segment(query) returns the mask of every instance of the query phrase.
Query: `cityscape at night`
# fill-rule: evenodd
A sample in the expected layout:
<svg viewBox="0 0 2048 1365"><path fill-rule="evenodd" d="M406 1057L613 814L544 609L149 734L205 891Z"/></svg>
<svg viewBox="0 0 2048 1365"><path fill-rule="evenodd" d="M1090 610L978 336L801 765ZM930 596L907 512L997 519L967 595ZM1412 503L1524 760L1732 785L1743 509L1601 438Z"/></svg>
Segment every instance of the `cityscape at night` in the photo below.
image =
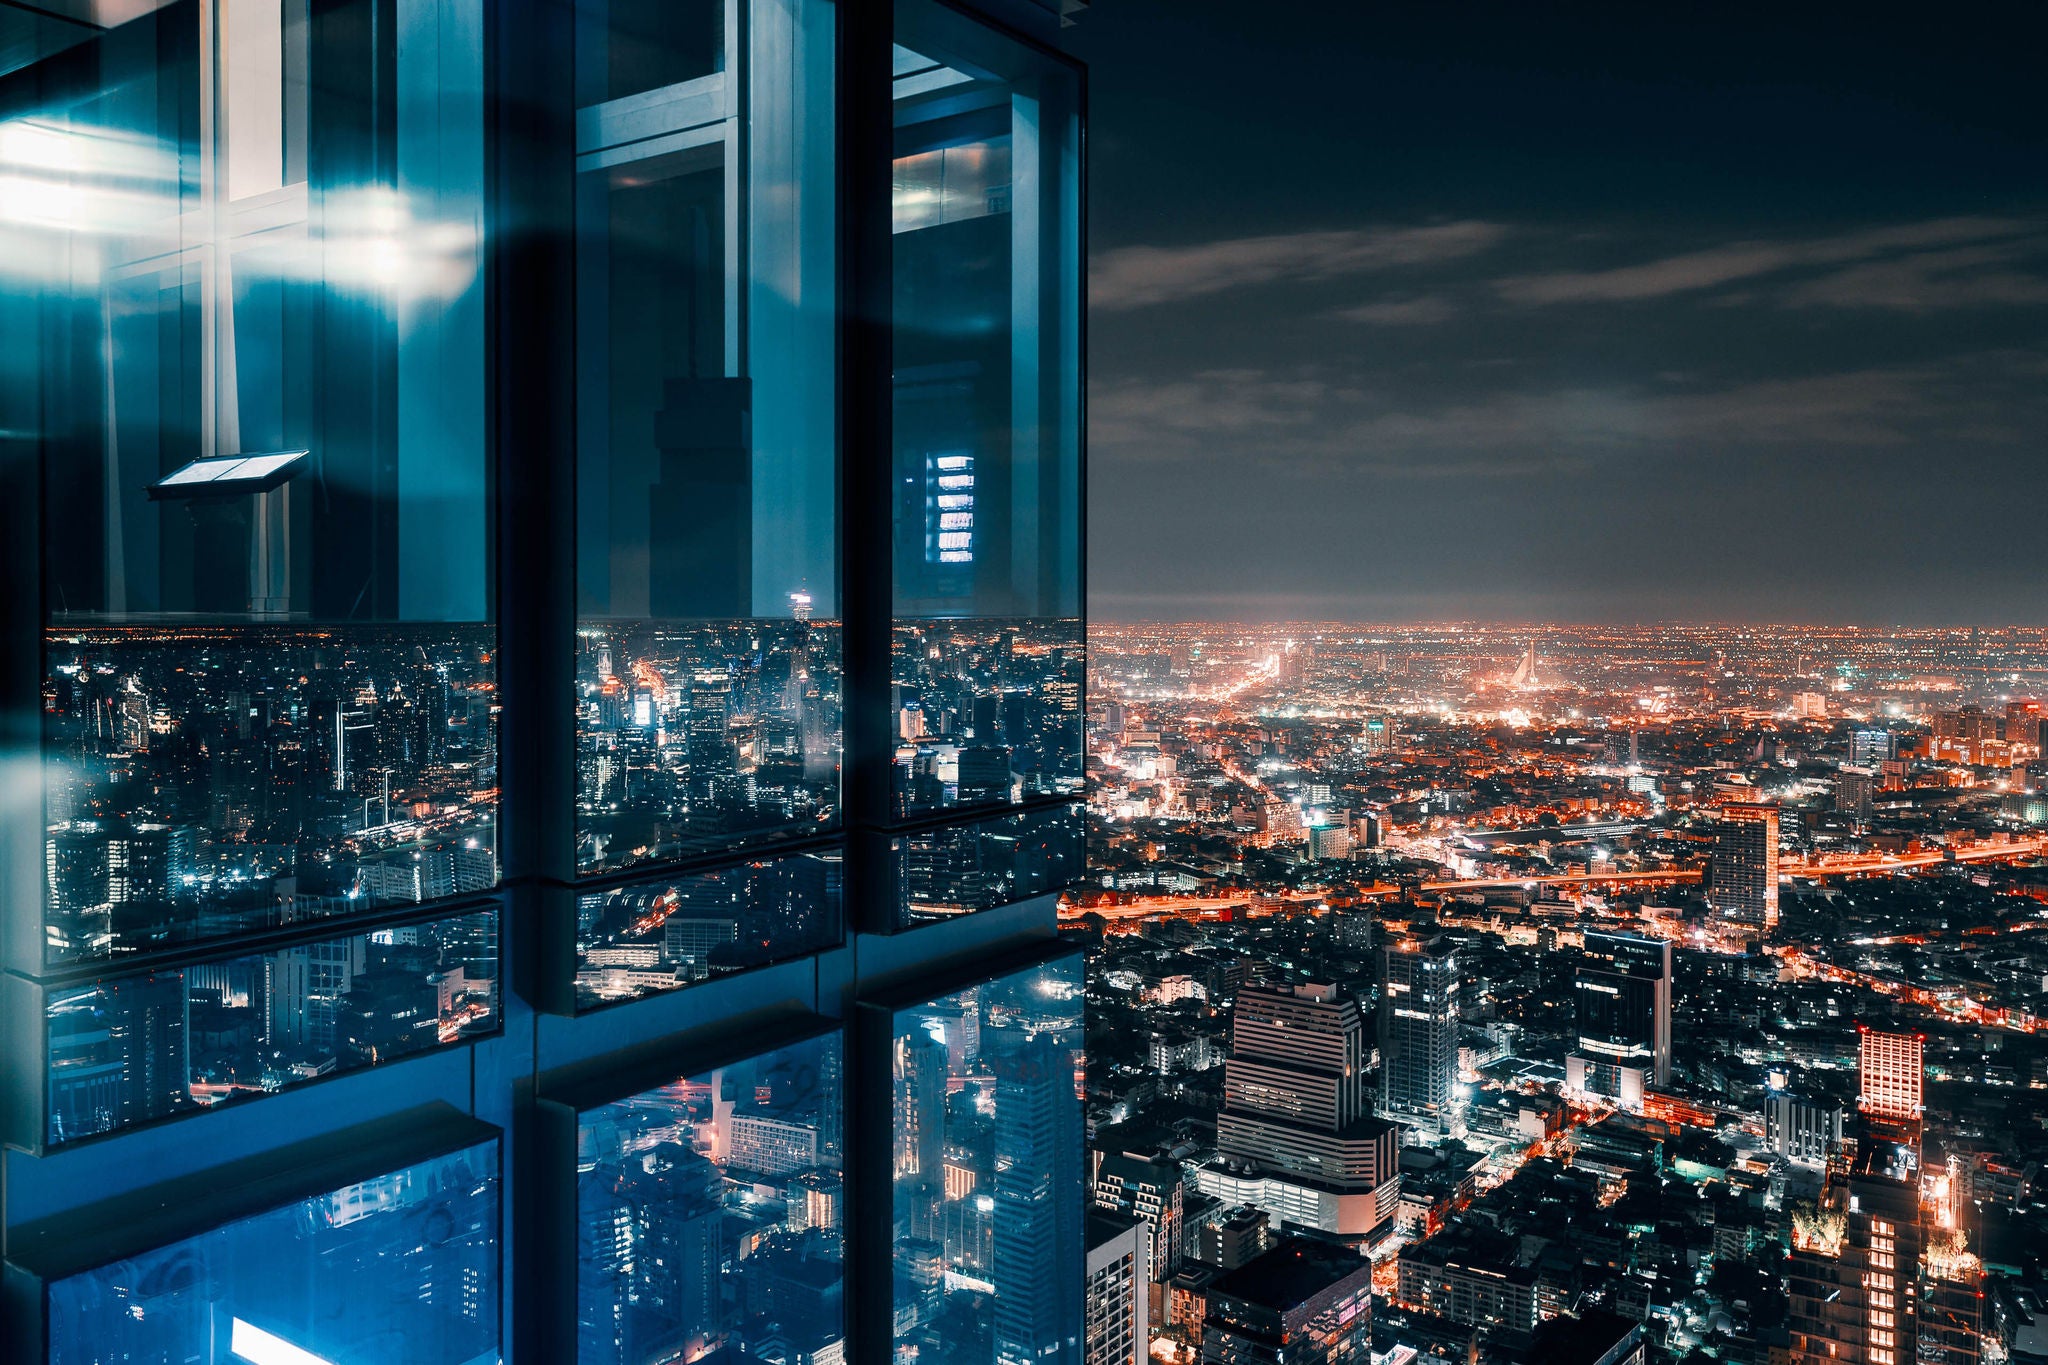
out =
<svg viewBox="0 0 2048 1365"><path fill-rule="evenodd" d="M1984 0L1898 18L1878 8L1083 0L0 0L0 1365L2048 1365L2048 602L2039 591L2048 396L2048 6Z"/></svg>
<svg viewBox="0 0 2048 1365"><path fill-rule="evenodd" d="M1062 901L1063 926L1091 951L1088 1109L1096 1207L1140 1220L1150 1241L1150 1350L1156 1360L1204 1360L1243 1271L1298 1236L1345 1248L1372 1287L1374 1359L1595 1360L1626 1338L1658 1359L2032 1360L2042 1345L2040 1164L2048 1157L2048 768L2042 764L2048 630L1495 625L1409 625L1093 625L1089 700L1091 868Z"/></svg>

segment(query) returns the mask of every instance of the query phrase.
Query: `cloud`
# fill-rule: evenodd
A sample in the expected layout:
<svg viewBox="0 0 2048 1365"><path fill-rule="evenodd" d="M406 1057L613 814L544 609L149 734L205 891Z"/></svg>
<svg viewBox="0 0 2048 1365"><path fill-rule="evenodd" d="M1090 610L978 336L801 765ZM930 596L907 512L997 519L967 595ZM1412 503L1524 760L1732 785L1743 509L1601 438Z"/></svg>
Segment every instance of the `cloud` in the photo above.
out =
<svg viewBox="0 0 2048 1365"><path fill-rule="evenodd" d="M1538 306L1566 303L1643 301L1697 293L1787 273L1838 267L1832 289L1800 298L1797 287L1786 301L1873 307L1902 307L1915 311L2007 300L1996 288L1980 287L1963 273L1984 261L2012 259L2044 250L2039 223L2024 219L1968 216L1937 219L1794 241L1741 241L1628 266L1589 271L1564 271L1509 277L1494 281L1497 294L1510 303ZM2012 276L2006 288L2042 285L2034 276ZM1859 281L1857 269L1872 273Z"/></svg>
<svg viewBox="0 0 2048 1365"><path fill-rule="evenodd" d="M1109 458L1182 462L1209 458L1253 462L1277 475L1329 477L1343 475L1409 479L1566 477L1582 475L1611 459L1711 458L1727 450L1875 450L1939 441L2010 444L2048 414L2038 381L2043 357L2030 351L1980 353L1914 366L1884 366L1703 387L1682 377L1623 385L1500 390L1468 399L1438 402L1383 393L1321 373L1275 374L1254 370L1213 370L1166 383L1134 381L1100 386L1091 397L1091 442Z"/></svg>
<svg viewBox="0 0 2048 1365"><path fill-rule="evenodd" d="M1410 326L1439 324L1457 316L1459 309L1446 299L1435 296L1421 296L1412 298L1384 300L1339 310L1333 315L1344 320L1379 326Z"/></svg>
<svg viewBox="0 0 2048 1365"><path fill-rule="evenodd" d="M1468 220L1422 226L1315 232L1242 238L1177 247L1134 246L1105 251L1090 262L1090 307L1105 310L1124 310L1183 301L1239 288L1282 281L1310 282L1400 268L1424 267L1466 258L1491 248L1506 235L1506 229L1493 223Z"/></svg>

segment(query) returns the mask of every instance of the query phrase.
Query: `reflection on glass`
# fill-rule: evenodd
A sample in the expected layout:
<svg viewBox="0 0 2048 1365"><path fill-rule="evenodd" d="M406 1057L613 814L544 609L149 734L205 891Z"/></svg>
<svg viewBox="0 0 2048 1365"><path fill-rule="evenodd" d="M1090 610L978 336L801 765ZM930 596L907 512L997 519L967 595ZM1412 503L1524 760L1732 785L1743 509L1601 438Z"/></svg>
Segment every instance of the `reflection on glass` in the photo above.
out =
<svg viewBox="0 0 2048 1365"><path fill-rule="evenodd" d="M489 626L302 627L166 625L53 629L45 643L46 956L54 962L107 957L187 941L482 891L495 885L496 691Z"/></svg>
<svg viewBox="0 0 2048 1365"><path fill-rule="evenodd" d="M836 826L839 770L840 638L836 627L808 621L608 627L586 624L580 633L578 680L578 867L585 872L609 870L694 852L824 832Z"/></svg>
<svg viewBox="0 0 2048 1365"><path fill-rule="evenodd" d="M494 882L493 629L489 623L481 283L482 65L478 0L388 0L346 0L182 0L95 37L80 51L14 78L0 137L0 408L34 448L43 476L49 963L89 959Z"/></svg>
<svg viewBox="0 0 2048 1365"><path fill-rule="evenodd" d="M841 856L835 852L757 861L694 875L645 880L607 891L585 892L578 900L577 1004L587 1007L669 991L719 976L807 954L840 943L843 877Z"/></svg>
<svg viewBox="0 0 2048 1365"><path fill-rule="evenodd" d="M51 1145L275 1092L323 1077L368 1067L492 1030L498 1026L499 949L497 912L487 911L52 992L47 998L48 1106L46 1140Z"/></svg>
<svg viewBox="0 0 2048 1365"><path fill-rule="evenodd" d="M712 1359L818 1362L841 1360L844 1336L842 1151L844 1104L841 1040L836 1033L797 1043L584 1112L578 1118L578 1365L652 1365Z"/></svg>
<svg viewBox="0 0 2048 1365"><path fill-rule="evenodd" d="M1084 782L1082 691L1085 647L1079 620L975 620L897 621L892 659L894 728L898 742L894 765L896 815L912 815L946 807L1004 805L1036 797L1078 793Z"/></svg>
<svg viewBox="0 0 2048 1365"><path fill-rule="evenodd" d="M293 1363L297 1365L470 1365L499 1360L499 1153L495 1140L213 1229L205 1234L49 1284L49 1365L109 1365L113 1362Z"/></svg>
<svg viewBox="0 0 2048 1365"><path fill-rule="evenodd" d="M897 715L906 745L936 737L930 761L916 755L900 800L903 814L957 804L1001 804L1031 793L1078 789L1081 745L1077 705L1079 658L1079 80L1069 68L930 0L900 0L896 7L894 187L894 579ZM1000 642L1002 675L969 657ZM1031 645L1036 658L1011 672L1013 641Z"/></svg>
<svg viewBox="0 0 2048 1365"><path fill-rule="evenodd" d="M727 0L577 0L577 583L582 642L579 670L579 869L595 873L696 849L732 848L815 829L836 819L841 721L838 673L832 82L834 7L825 0L737 0L738 28L726 31Z"/></svg>
<svg viewBox="0 0 2048 1365"><path fill-rule="evenodd" d="M1080 1099L1083 1035L1083 966L1076 955L895 1012L891 1065L894 1123L894 1306L896 1360L961 1365L1079 1360L1082 1268L1082 1125Z"/></svg>
<svg viewBox="0 0 2048 1365"><path fill-rule="evenodd" d="M896 841L901 892L896 909L898 929L1011 904L1066 888L1085 874L1086 830L1082 808L1070 806L902 835Z"/></svg>

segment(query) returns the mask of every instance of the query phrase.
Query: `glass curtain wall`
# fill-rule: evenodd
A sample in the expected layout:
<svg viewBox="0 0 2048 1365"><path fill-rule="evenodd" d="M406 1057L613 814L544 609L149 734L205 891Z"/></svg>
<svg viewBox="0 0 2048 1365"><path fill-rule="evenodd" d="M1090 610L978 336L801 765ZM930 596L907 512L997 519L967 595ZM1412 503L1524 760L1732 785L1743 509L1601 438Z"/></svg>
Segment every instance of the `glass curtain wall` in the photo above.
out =
<svg viewBox="0 0 2048 1365"><path fill-rule="evenodd" d="M0 83L0 380L16 438L26 425L41 468L45 855L43 940L25 970L118 958L177 944L482 890L496 884L495 630L492 626L480 268L483 138L481 0L177 0Z"/></svg>
<svg viewBox="0 0 2048 1365"><path fill-rule="evenodd" d="M892 1011L889 1064L892 1127L894 1352L897 1359L953 1365L1079 1361L1083 1267L1083 1023L1083 960L1071 955Z"/></svg>
<svg viewBox="0 0 2048 1365"><path fill-rule="evenodd" d="M841 708L837 501L834 6L825 0L576 0L577 869L584 875L829 832L838 826Z"/></svg>
<svg viewBox="0 0 2048 1365"><path fill-rule="evenodd" d="M206 1233L47 1284L48 1365L107 1365L111 1362L249 1362L255 1365L471 1365L500 1359L498 1275L500 1207L498 1142L493 1140L217 1227Z"/></svg>
<svg viewBox="0 0 2048 1365"><path fill-rule="evenodd" d="M1080 440L1080 82L1076 70L933 0L899 0L895 7L893 201L893 563L892 733L898 738L892 818L912 818L954 807L1000 806L1078 792L1082 781L1082 695Z"/></svg>
<svg viewBox="0 0 2048 1365"><path fill-rule="evenodd" d="M577 1365L666 1365L670 1361L732 1360L831 1361L845 1357L844 1157L845 1105L841 1035L834 1031L675 1080L622 1100L582 1110L576 1118Z"/></svg>

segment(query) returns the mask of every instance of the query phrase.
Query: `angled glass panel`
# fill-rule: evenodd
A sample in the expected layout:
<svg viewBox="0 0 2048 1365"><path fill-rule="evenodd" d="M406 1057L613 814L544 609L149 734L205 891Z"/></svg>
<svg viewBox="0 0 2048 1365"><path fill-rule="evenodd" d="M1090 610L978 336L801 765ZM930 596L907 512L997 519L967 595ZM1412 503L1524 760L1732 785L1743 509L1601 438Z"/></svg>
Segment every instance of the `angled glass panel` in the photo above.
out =
<svg viewBox="0 0 2048 1365"><path fill-rule="evenodd" d="M1083 1271L1081 1078L1083 1037L1083 965L1076 955L896 1011L890 1062L893 1114L893 1299L897 1358L956 1365L1078 1361Z"/></svg>
<svg viewBox="0 0 2048 1365"><path fill-rule="evenodd" d="M1087 843L1083 809L1075 805L904 834L894 838L899 882L895 927L900 929L950 919L1060 891L1085 874Z"/></svg>
<svg viewBox="0 0 2048 1365"><path fill-rule="evenodd" d="M26 422L43 470L46 910L42 966L98 959L495 884L495 632L490 615L480 231L483 167L481 0L180 0L0 82L0 372L16 435Z"/></svg>
<svg viewBox="0 0 2048 1365"><path fill-rule="evenodd" d="M835 851L756 860L712 871L641 879L612 889L584 891L578 898L577 1000L579 1008L590 1008L668 991L837 946L843 939L843 858Z"/></svg>
<svg viewBox="0 0 2048 1365"><path fill-rule="evenodd" d="M845 1099L840 1035L833 1032L698 1074L578 1115L577 1210L578 1365L664 1365L673 1361L720 1360L834 1361L843 1358L845 1332L842 1153Z"/></svg>
<svg viewBox="0 0 2048 1365"><path fill-rule="evenodd" d="M1001 805L1080 789L1082 777L1080 581L1080 437L1079 78L1071 68L932 0L901 0L896 6L893 205L894 655L891 728L898 734L896 813L909 816L951 806Z"/></svg>
<svg viewBox="0 0 2048 1365"><path fill-rule="evenodd" d="M500 1359L498 1143L494 1140L216 1228L208 1233L48 1284L48 1365L109 1365L113 1362L199 1362L218 1365L472 1365Z"/></svg>
<svg viewBox="0 0 2048 1365"><path fill-rule="evenodd" d="M44 998L47 1051L46 1141L53 1146L151 1121L256 1098L330 1076L417 1054L498 1028L500 964L497 911L491 910L158 972L103 980L89 986L52 991Z"/></svg>
<svg viewBox="0 0 2048 1365"><path fill-rule="evenodd" d="M577 314L578 868L586 874L819 832L837 821L841 721L838 612L833 78L835 6L824 0L577 0Z"/></svg>

